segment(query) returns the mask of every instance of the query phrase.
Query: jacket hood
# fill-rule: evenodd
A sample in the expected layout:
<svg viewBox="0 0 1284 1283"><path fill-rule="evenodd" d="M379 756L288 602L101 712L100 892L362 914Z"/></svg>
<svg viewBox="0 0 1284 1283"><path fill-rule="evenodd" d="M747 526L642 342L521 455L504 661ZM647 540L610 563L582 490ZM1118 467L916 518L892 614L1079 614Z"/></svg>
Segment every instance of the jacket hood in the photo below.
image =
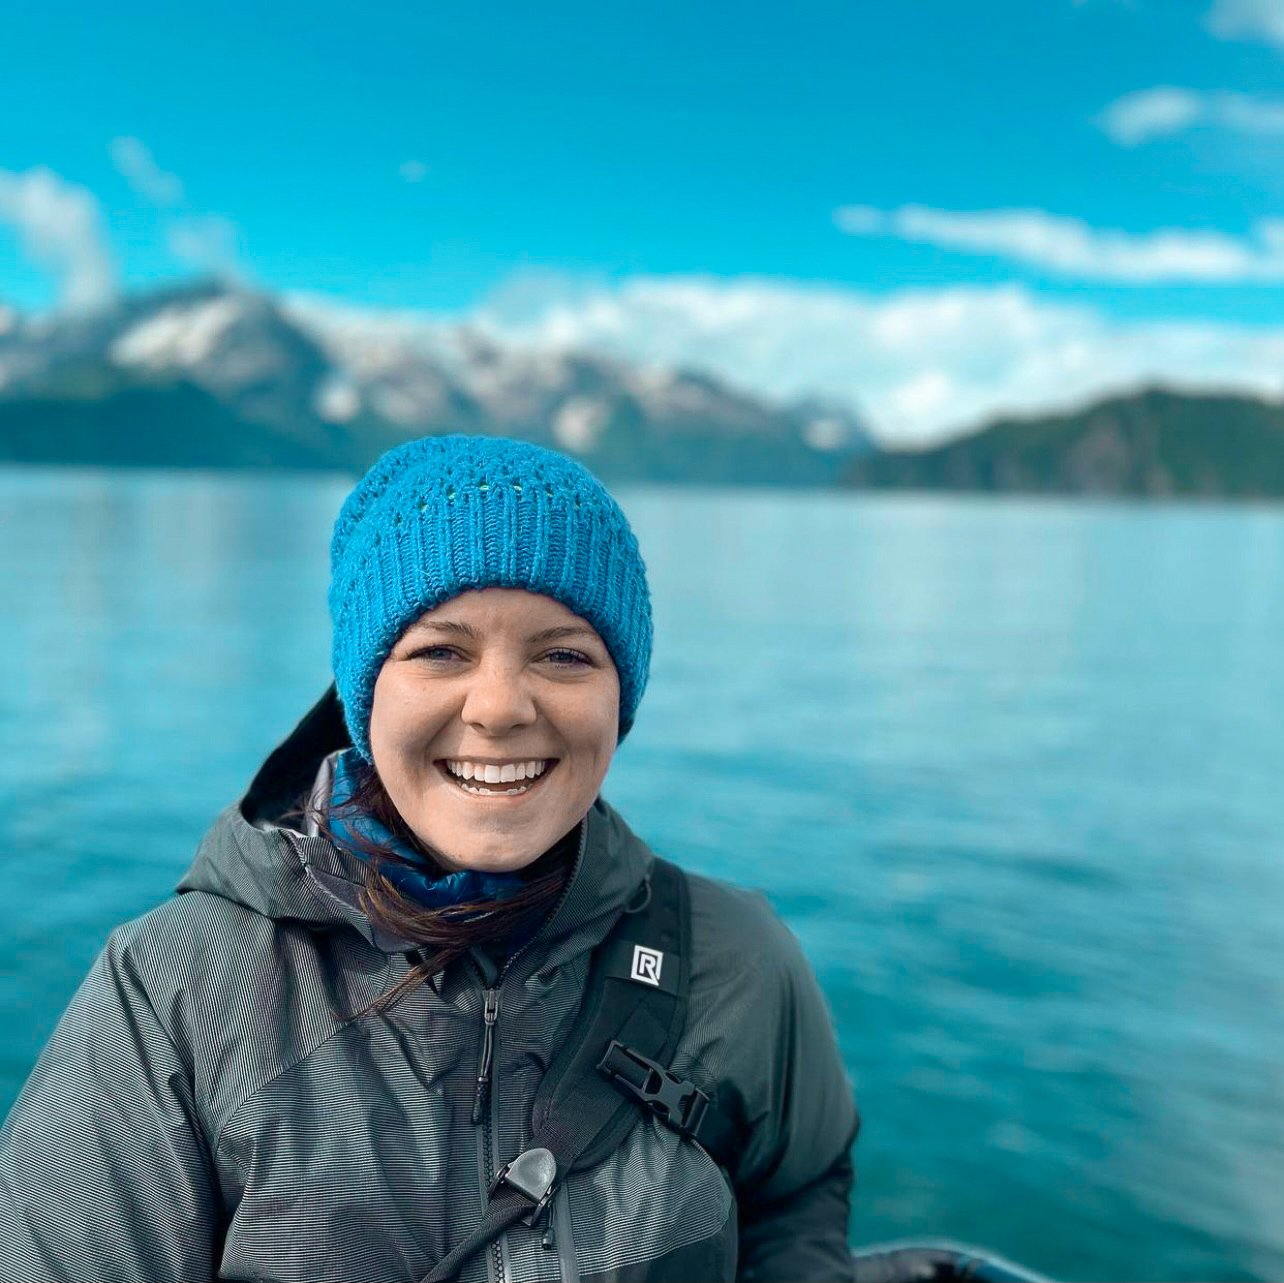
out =
<svg viewBox="0 0 1284 1283"><path fill-rule="evenodd" d="M262 765L244 797L225 808L198 846L194 861L175 889L180 893L198 890L215 894L282 923L295 923L317 932L352 927L375 948L387 954L414 949L418 942L393 935L373 925L357 902L367 867L359 858L323 837L305 833L303 819L293 813L309 791L326 756L351 744L333 685ZM649 876L653 855L600 795L582 821L576 859L559 905L537 933L543 966L579 951L585 932L600 938Z"/></svg>

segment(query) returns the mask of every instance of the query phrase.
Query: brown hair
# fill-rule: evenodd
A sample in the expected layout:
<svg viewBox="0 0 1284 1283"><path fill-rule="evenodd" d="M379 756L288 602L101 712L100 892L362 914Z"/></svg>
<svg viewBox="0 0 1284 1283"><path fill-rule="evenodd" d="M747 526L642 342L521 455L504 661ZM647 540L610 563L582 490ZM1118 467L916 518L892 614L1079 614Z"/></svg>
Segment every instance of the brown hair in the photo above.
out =
<svg viewBox="0 0 1284 1283"><path fill-rule="evenodd" d="M515 930L551 913L571 873L574 831L520 873L526 884L512 896L499 901L476 901L432 909L407 897L381 872L384 864L421 867L390 844L372 841L354 826L344 834L343 844L356 847L365 858L365 880L357 902L374 925L419 945L417 962L400 981L357 1012L339 1019L353 1022L373 1010L380 1014L478 944L501 941ZM373 765L360 760L354 768L354 788L348 799L336 809L336 815L366 814L381 824L397 843L443 874L447 871L437 857L421 842L395 807ZM329 823L325 805L309 797L300 808L329 840L339 842Z"/></svg>

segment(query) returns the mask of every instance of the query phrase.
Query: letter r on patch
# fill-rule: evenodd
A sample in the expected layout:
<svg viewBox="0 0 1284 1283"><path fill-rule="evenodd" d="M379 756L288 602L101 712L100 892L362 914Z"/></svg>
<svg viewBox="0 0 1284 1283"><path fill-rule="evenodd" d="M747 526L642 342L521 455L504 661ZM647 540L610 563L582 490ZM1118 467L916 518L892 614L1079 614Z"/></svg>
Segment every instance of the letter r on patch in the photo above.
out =
<svg viewBox="0 0 1284 1283"><path fill-rule="evenodd" d="M630 978L636 981L658 987L661 982L661 973L664 953L639 944L634 946Z"/></svg>

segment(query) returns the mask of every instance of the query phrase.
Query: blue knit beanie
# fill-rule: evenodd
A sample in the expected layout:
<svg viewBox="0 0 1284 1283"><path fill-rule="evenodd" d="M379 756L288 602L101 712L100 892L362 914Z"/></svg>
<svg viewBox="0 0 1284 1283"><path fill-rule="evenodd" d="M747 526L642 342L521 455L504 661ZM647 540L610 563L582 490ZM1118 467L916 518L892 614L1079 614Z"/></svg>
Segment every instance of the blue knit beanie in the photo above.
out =
<svg viewBox="0 0 1284 1283"><path fill-rule="evenodd" d="M556 599L593 626L612 655L620 680L619 739L628 734L648 678L653 633L648 585L636 538L618 504L584 466L561 454L527 442L487 436L449 435L417 439L386 452L369 470L344 503L332 536L329 605L333 624L333 670L353 746L370 762L369 725L375 679L403 630L426 611L467 590L493 586L523 588Z"/></svg>

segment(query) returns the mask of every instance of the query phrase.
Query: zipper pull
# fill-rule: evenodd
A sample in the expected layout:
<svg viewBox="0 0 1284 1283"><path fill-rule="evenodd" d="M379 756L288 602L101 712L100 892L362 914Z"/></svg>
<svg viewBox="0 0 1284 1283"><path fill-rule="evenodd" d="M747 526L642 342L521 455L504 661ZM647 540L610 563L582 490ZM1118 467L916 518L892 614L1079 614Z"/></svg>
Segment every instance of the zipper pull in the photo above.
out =
<svg viewBox="0 0 1284 1283"><path fill-rule="evenodd" d="M491 1075L493 1055L494 1031L497 1022L499 1009L499 989L489 988L485 992L485 998L483 1014L483 1040L478 1069L475 1097L471 1122L475 1125L482 1121L484 1105Z"/></svg>

